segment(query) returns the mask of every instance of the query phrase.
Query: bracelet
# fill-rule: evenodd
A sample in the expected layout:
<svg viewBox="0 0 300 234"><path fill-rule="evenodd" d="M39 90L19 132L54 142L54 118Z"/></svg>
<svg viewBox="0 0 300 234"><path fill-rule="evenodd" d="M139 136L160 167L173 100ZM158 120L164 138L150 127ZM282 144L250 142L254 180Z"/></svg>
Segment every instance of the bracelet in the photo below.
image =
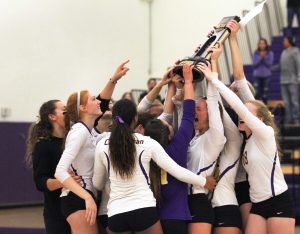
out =
<svg viewBox="0 0 300 234"><path fill-rule="evenodd" d="M113 81L111 77L110 80L113 84L117 84L117 81Z"/></svg>

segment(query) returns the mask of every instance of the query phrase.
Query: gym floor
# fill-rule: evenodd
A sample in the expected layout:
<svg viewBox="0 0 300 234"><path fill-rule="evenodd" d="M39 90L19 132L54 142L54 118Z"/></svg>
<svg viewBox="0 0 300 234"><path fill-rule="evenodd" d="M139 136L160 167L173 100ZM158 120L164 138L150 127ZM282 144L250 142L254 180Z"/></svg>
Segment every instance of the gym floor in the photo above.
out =
<svg viewBox="0 0 300 234"><path fill-rule="evenodd" d="M16 208L11 208L7 209L1 208L0 211L0 233L2 234L4 232L1 232L1 228L25 228L38 229L42 229L44 228L43 219L43 207L41 206L34 206L36 207ZM297 226L295 234L300 234L300 226ZM7 233L6 231L5 234Z"/></svg>

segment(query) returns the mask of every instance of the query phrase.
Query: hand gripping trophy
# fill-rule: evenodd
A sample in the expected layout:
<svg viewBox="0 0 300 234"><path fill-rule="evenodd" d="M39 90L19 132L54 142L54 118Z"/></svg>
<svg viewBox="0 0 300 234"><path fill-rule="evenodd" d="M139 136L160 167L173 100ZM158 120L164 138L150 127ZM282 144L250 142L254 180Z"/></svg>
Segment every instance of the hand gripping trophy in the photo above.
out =
<svg viewBox="0 0 300 234"><path fill-rule="evenodd" d="M241 19L237 16L231 16L229 17L224 17L220 22L214 29L214 32L200 48L190 57L185 58L179 62L179 64L173 69L173 73L174 73L183 77L182 69L184 64L194 65L193 70L193 78L194 82L199 82L203 80L204 76L202 72L197 68L197 64L199 63L203 63L207 64L207 61L210 61L211 53L208 48L217 44L221 45L229 37L230 33L230 29L226 27L227 23L228 23L232 20L236 20L238 23ZM203 95L206 92L206 82L202 82ZM206 96L206 94L204 95L202 96Z"/></svg>

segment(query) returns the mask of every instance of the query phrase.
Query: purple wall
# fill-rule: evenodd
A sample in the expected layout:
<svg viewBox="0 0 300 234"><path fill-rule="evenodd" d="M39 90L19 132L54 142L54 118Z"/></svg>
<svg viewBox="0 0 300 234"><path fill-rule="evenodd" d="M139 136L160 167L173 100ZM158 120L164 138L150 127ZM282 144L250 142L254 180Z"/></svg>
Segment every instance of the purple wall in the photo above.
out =
<svg viewBox="0 0 300 234"><path fill-rule="evenodd" d="M0 159L1 157L0 166L0 189L0 206L7 205L23 205L37 203L41 203L43 199L42 197L42 193L37 191L34 184L32 176L32 171L25 166L24 160L26 145L26 138L28 129L31 123L18 123L0 122Z"/></svg>

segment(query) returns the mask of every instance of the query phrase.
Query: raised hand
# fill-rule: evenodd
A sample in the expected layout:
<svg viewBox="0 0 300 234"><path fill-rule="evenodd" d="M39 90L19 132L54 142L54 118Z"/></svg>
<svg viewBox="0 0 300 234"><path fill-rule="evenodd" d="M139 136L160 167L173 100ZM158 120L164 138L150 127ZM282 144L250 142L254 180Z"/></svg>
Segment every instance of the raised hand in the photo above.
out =
<svg viewBox="0 0 300 234"><path fill-rule="evenodd" d="M236 38L236 36L240 28L240 26L238 22L234 20L231 20L226 26L231 30L231 34L230 34L229 38Z"/></svg>
<svg viewBox="0 0 300 234"><path fill-rule="evenodd" d="M163 80L160 80L159 84L161 87L167 84L171 81L173 76L174 76L173 73L174 66L170 67L164 75L162 79Z"/></svg>
<svg viewBox="0 0 300 234"><path fill-rule="evenodd" d="M117 68L111 79L112 82L117 82L120 78L126 74L129 69L129 68L125 66L129 61L130 60L126 60L126 61L120 64Z"/></svg>
<svg viewBox="0 0 300 234"><path fill-rule="evenodd" d="M210 64L208 64L208 66L204 63L200 63L196 65L198 66L197 67L202 71L205 76L206 79L211 81L214 77L212 73Z"/></svg>
<svg viewBox="0 0 300 234"><path fill-rule="evenodd" d="M192 84L193 80L193 78L192 67L189 65L188 64L184 64L183 67L183 75L185 83L186 84Z"/></svg>

